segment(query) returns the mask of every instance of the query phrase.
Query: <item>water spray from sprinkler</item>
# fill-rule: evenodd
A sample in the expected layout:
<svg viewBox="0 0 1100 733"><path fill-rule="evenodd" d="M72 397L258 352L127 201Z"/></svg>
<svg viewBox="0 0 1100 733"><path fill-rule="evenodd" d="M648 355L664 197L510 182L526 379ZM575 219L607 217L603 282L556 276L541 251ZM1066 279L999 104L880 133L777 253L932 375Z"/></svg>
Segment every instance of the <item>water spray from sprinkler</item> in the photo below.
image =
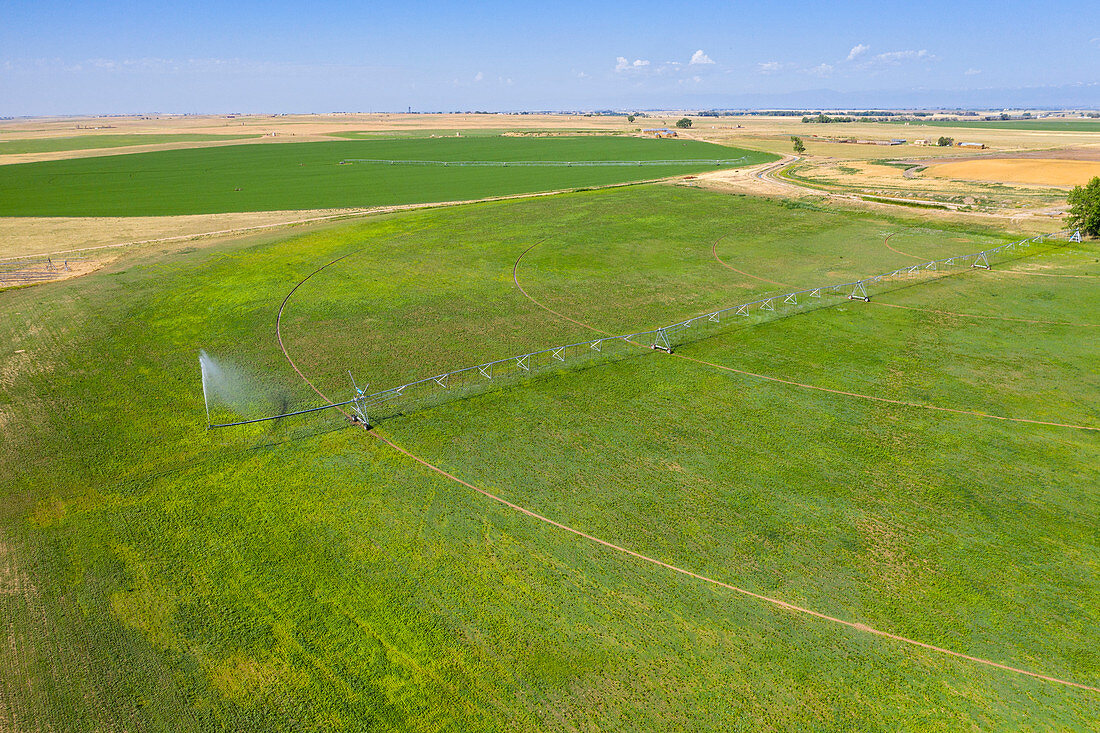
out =
<svg viewBox="0 0 1100 733"><path fill-rule="evenodd" d="M206 364L209 358L204 350L199 350L199 359L201 374L202 386L207 422L207 428L210 429L210 412L207 385L207 373Z"/></svg>

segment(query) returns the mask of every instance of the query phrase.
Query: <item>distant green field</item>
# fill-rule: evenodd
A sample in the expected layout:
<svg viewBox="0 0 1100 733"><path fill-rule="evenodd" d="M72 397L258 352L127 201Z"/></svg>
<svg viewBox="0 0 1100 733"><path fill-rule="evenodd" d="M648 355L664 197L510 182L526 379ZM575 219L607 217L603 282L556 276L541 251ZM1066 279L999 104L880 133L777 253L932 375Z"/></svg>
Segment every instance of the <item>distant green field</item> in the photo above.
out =
<svg viewBox="0 0 1100 733"><path fill-rule="evenodd" d="M504 129L473 128L460 130L452 129L434 129L390 130L366 131L347 131L328 133L328 136L343 139L353 139L406 138L456 137L456 133L461 137L498 137L505 132L523 132L524 130L516 128ZM566 130L554 130L555 133L569 132ZM532 128L529 132L540 132L537 128Z"/></svg>
<svg viewBox="0 0 1100 733"><path fill-rule="evenodd" d="M535 168L475 168L338 163L346 158L509 161L532 160L559 161L717 159L745 157L744 165L776 159L773 155L693 141L607 137L395 139L229 146L0 166L0 216L139 216L372 206L473 199L510 194L602 185L710 170L714 167L692 165Z"/></svg>
<svg viewBox="0 0 1100 733"><path fill-rule="evenodd" d="M611 730L1095 730L1100 724L1100 695L955 658L780 608L653 566L520 514L435 473L328 413L208 433L196 354L205 348L231 376L224 401L245 416L315 404L319 398L288 368L272 333L275 313L291 289L319 266L348 255L304 284L287 303L282 335L304 372L333 397L351 394L346 368L375 388L592 334L534 305L513 284L513 267L529 294L561 313L613 332L641 328L788 287L834 282L1007 241L998 231L936 228L907 219L812 208L670 186L641 186L378 217L301 234L141 250L83 279L0 293L0 439L0 719L4 730L476 731ZM903 407L736 374L642 348L589 369L563 369L383 421L374 429L453 474L554 520L681 567L849 621L1044 674L1100 687L1099 445L1095 433ZM746 319L676 352L737 369L834 389L1016 417L1100 425L1096 324L1100 292L1088 279L1000 274L1001 269L1098 277L1096 244L1037 246L1033 257L892 290L869 303L843 301L788 318Z"/></svg>
<svg viewBox="0 0 1100 733"><path fill-rule="evenodd" d="M1100 133L1100 119L1078 120L1055 119L1049 120L1035 119L1037 120L968 120L960 121L932 120L908 123L910 127L917 127L921 126L990 129L1032 130L1041 131L1067 131ZM901 125L906 123L898 121L890 121L886 124Z"/></svg>
<svg viewBox="0 0 1100 733"><path fill-rule="evenodd" d="M261 135L228 135L182 134L114 134L32 139L0 140L0 155L100 149L144 145L183 142L200 142L223 141L256 138Z"/></svg>

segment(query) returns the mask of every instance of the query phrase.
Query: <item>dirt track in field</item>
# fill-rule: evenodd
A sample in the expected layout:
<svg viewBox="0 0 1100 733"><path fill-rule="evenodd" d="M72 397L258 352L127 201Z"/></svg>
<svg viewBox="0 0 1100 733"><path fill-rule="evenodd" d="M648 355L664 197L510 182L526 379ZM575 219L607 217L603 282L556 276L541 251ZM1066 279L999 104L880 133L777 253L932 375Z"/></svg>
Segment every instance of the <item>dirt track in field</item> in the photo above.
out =
<svg viewBox="0 0 1100 733"><path fill-rule="evenodd" d="M789 284L765 278L737 269L721 259L717 252L717 248L719 243L729 235L723 235L716 240L712 247L712 253L715 259L724 267L730 270L746 277L767 283L777 285L781 287L791 287Z"/></svg>

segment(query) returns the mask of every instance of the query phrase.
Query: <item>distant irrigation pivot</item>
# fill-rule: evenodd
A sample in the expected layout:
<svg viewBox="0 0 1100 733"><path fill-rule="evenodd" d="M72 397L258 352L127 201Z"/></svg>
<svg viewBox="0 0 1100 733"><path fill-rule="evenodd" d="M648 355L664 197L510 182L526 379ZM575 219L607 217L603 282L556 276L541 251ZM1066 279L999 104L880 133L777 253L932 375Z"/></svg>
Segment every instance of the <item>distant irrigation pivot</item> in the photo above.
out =
<svg viewBox="0 0 1100 733"><path fill-rule="evenodd" d="M880 284L933 277L952 269L989 269L997 257L1022 251L1037 243L1063 236L1070 242L1080 242L1080 233L1057 232L1023 239L971 254L957 255L904 266L889 272L848 282L803 289L766 297L706 312L688 319L651 329L619 335L609 335L556 346L456 369L369 394L359 388L351 374L352 398L342 402L261 418L210 425L208 401L208 428L228 427L267 421L349 405L357 420L368 426L377 420L440 403L456 397L478 394L497 384L545 372L567 364L575 367L594 364L614 358L617 352L628 351L637 356L639 346L671 353L674 346L712 336L732 320L767 318L778 312L789 314L816 307L827 295L868 302ZM204 366L204 401L207 374Z"/></svg>
<svg viewBox="0 0 1100 733"><path fill-rule="evenodd" d="M71 265L75 263L84 264L88 261L86 257L76 255L61 257L56 261L48 255L36 256L14 257L0 261L0 287L8 287L55 280L72 271Z"/></svg>
<svg viewBox="0 0 1100 733"><path fill-rule="evenodd" d="M734 159L694 159L617 161L613 160L567 161L534 160L524 161L447 161L425 160L354 159L346 159L339 161L338 165L357 164L365 164L458 167L621 167L648 166L714 166L718 167L736 165L746 160L745 156Z"/></svg>

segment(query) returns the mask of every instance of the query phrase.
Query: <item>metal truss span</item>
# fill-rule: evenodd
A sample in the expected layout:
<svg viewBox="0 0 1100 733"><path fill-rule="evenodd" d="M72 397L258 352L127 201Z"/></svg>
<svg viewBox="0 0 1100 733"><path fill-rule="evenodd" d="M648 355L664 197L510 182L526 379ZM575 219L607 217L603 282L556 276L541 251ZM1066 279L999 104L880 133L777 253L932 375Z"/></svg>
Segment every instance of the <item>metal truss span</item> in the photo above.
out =
<svg viewBox="0 0 1100 733"><path fill-rule="evenodd" d="M1063 231L1019 240L978 252L925 261L850 282L818 286L760 298L700 314L688 319L646 330L616 335L608 334L592 339L564 344L455 369L368 394L359 389L352 376L353 396L345 401L283 414L228 423L208 424L208 428L225 427L262 422L338 407L348 406L364 424L457 398L480 393L494 386L562 366L583 367L614 359L627 349L636 355L639 344L671 354L676 345L712 337L725 328L730 321L753 320L795 313L818 307L829 296L869 302L874 293L893 283L926 280L951 270L988 269L997 258L1026 250L1034 244L1064 236L1071 242L1080 241L1080 234Z"/></svg>
<svg viewBox="0 0 1100 733"><path fill-rule="evenodd" d="M1093 686L1028 670L931 644L852 621L833 616L707 576L611 542L577 528L555 520L506 499L449 472L407 449L377 430L372 430L368 434L398 452L437 474L507 508L558 530L586 540L611 551L633 559L764 603L776 609L811 618L962 660L1032 678L1089 692L1100 693L1100 687ZM285 297L278 311L275 332L280 349L293 370L326 403L325 407L334 407L347 418L353 417L342 408L345 403L333 403L300 369L287 350L282 337L281 328L282 317L287 304L298 288L320 271L350 255L344 255L321 266L297 283Z"/></svg>
<svg viewBox="0 0 1100 733"><path fill-rule="evenodd" d="M830 296L869 302L875 291L890 283L927 279L945 271L976 268L988 269L997 257L1027 249L1032 245L1066 234L1061 232L1019 240L979 252L942 258L909 265L884 273L849 282L802 289L757 299L704 313L685 320L647 330L623 334L606 334L593 339L564 344L448 371L374 393L356 396L350 401L359 418L365 422L403 411L394 405L422 399L424 405L433 404L446 394L482 392L492 381L546 371L553 367L571 364L577 366L605 359L622 345L645 346L671 354L676 345L713 336L731 320L767 317L779 313L790 313L815 307ZM1077 241L1075 232L1068 240Z"/></svg>

